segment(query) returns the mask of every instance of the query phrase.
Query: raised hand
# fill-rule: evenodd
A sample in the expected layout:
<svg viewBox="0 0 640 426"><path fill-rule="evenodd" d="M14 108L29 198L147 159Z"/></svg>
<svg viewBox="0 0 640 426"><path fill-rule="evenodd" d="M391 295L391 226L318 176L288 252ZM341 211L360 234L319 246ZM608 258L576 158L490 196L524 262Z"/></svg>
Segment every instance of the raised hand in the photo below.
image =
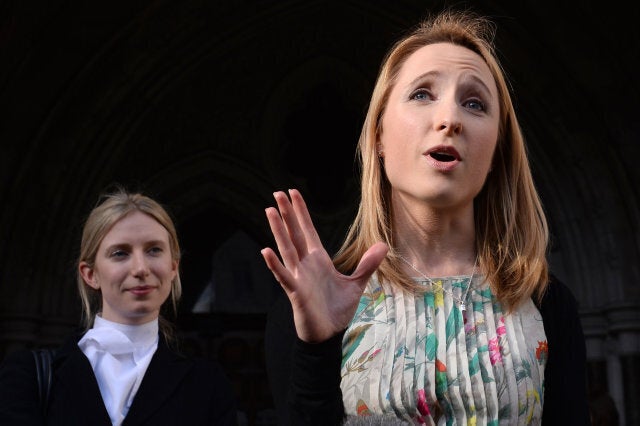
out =
<svg viewBox="0 0 640 426"><path fill-rule="evenodd" d="M346 328L353 316L360 298L369 278L384 259L388 249L385 243L376 243L366 251L352 275L348 276L336 270L316 231L305 203L299 191L293 189L288 191L291 200L281 191L274 193L278 209L269 206L265 211L281 257L282 262L271 248L264 248L261 252L267 265L283 288L291 302L296 330L299 338L307 342L320 342L328 339Z"/></svg>

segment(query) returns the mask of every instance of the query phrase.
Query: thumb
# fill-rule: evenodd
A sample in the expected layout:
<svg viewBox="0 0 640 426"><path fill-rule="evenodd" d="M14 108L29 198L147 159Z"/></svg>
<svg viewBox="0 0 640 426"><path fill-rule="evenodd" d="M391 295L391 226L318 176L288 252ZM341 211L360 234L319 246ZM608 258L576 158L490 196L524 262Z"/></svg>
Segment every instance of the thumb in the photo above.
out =
<svg viewBox="0 0 640 426"><path fill-rule="evenodd" d="M351 277L353 279L359 280L361 279L365 281L371 276L383 261L388 251L388 246L382 242L377 242L368 249L363 255L359 263Z"/></svg>

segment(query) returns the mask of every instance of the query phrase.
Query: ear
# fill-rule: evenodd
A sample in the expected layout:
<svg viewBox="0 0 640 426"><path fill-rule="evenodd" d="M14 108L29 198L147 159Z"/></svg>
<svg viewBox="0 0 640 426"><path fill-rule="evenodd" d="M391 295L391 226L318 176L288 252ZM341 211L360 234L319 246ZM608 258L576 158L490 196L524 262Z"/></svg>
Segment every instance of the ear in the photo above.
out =
<svg viewBox="0 0 640 426"><path fill-rule="evenodd" d="M174 259L175 260L172 260L172 281L175 279L178 273L179 263L179 261Z"/></svg>
<svg viewBox="0 0 640 426"><path fill-rule="evenodd" d="M378 138L376 142L376 152L378 157L383 158L384 158L384 151L383 146L379 138Z"/></svg>
<svg viewBox="0 0 640 426"><path fill-rule="evenodd" d="M96 290L100 288L99 284L96 278L94 269L85 261L81 261L79 265L79 271L85 283L92 288Z"/></svg>

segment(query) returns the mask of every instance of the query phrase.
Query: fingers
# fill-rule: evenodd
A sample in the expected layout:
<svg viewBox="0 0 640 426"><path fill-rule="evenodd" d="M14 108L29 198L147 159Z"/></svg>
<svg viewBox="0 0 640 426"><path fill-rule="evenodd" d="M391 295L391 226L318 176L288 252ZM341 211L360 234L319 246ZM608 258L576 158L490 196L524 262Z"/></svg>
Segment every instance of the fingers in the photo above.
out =
<svg viewBox="0 0 640 426"><path fill-rule="evenodd" d="M292 290L291 286L292 278L290 273L282 264L273 250L269 248L265 248L261 250L261 253L269 270L271 271L276 279L280 284L283 288L287 294Z"/></svg>
<svg viewBox="0 0 640 426"><path fill-rule="evenodd" d="M361 280L366 284L369 278L375 271L383 261L388 251L388 247L385 243L377 242L368 249L363 255L357 267L351 276L352 279Z"/></svg>
<svg viewBox="0 0 640 426"><path fill-rule="evenodd" d="M291 241L298 252L298 257L302 258L307 251L307 246L303 230L300 225L298 209L293 206L284 192L280 191L273 194L277 203L280 214L288 232Z"/></svg>
<svg viewBox="0 0 640 426"><path fill-rule="evenodd" d="M268 215L272 230L277 240L278 246L286 266L288 267L293 265L307 255L312 248L323 248L322 244L314 226L307 207L302 196L298 190L292 189L288 191L291 201L284 192L280 191L274 193L274 197L278 206L279 216ZM295 249L295 258L292 252L283 253L281 249L290 250ZM284 224L283 229L277 222ZM290 243L285 243L285 238ZM281 230L286 229L286 233Z"/></svg>
<svg viewBox="0 0 640 426"><path fill-rule="evenodd" d="M295 189L292 189L288 191L291 198L293 208L296 214L298 223L304 235L305 244L309 250L314 249L323 248L322 243L318 235L305 202L299 191Z"/></svg>
<svg viewBox="0 0 640 426"><path fill-rule="evenodd" d="M284 265L288 268L295 266L298 263L299 259L297 251L292 242L288 231L280 215L276 209L272 207L268 207L265 211L271 230Z"/></svg>

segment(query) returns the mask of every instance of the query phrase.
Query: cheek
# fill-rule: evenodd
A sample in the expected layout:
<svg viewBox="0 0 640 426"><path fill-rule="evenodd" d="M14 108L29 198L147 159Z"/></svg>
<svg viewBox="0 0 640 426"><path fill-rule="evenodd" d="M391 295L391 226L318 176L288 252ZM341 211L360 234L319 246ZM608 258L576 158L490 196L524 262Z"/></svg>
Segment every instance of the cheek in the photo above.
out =
<svg viewBox="0 0 640 426"><path fill-rule="evenodd" d="M479 160L477 164L488 170L491 164L495 149L496 150L498 133L496 129L481 129L476 133L477 137L475 143L472 145L475 152L473 157Z"/></svg>
<svg viewBox="0 0 640 426"><path fill-rule="evenodd" d="M163 262L157 265L156 273L163 282L171 282L175 278L177 271L173 266L173 262Z"/></svg>
<svg viewBox="0 0 640 426"><path fill-rule="evenodd" d="M384 145L393 144L405 140L423 136L428 126L426 117L406 112L392 110L387 112L383 118L382 125L381 139Z"/></svg>
<svg viewBox="0 0 640 426"><path fill-rule="evenodd" d="M173 285L173 279L175 278L176 274L171 271L173 270L168 269L162 280L161 291L161 296L164 303L169 297L171 293Z"/></svg>
<svg viewBox="0 0 640 426"><path fill-rule="evenodd" d="M384 163L383 172L388 180L393 184L397 184L399 179L406 175L406 171L414 168L413 164L410 164L405 152L396 144L390 143L384 152L383 165Z"/></svg>
<svg viewBox="0 0 640 426"><path fill-rule="evenodd" d="M123 276L126 276L126 273L123 273L120 268L109 265L106 266L102 265L100 267L96 266L93 277L95 283L102 288L108 286L113 283L115 283L124 279Z"/></svg>
<svg viewBox="0 0 640 426"><path fill-rule="evenodd" d="M409 166L407 164L411 149L411 141L416 139L411 135L415 133L410 126L404 125L399 125L396 121L394 125L386 126L380 138L384 159L385 169L389 171L396 169L404 169Z"/></svg>

